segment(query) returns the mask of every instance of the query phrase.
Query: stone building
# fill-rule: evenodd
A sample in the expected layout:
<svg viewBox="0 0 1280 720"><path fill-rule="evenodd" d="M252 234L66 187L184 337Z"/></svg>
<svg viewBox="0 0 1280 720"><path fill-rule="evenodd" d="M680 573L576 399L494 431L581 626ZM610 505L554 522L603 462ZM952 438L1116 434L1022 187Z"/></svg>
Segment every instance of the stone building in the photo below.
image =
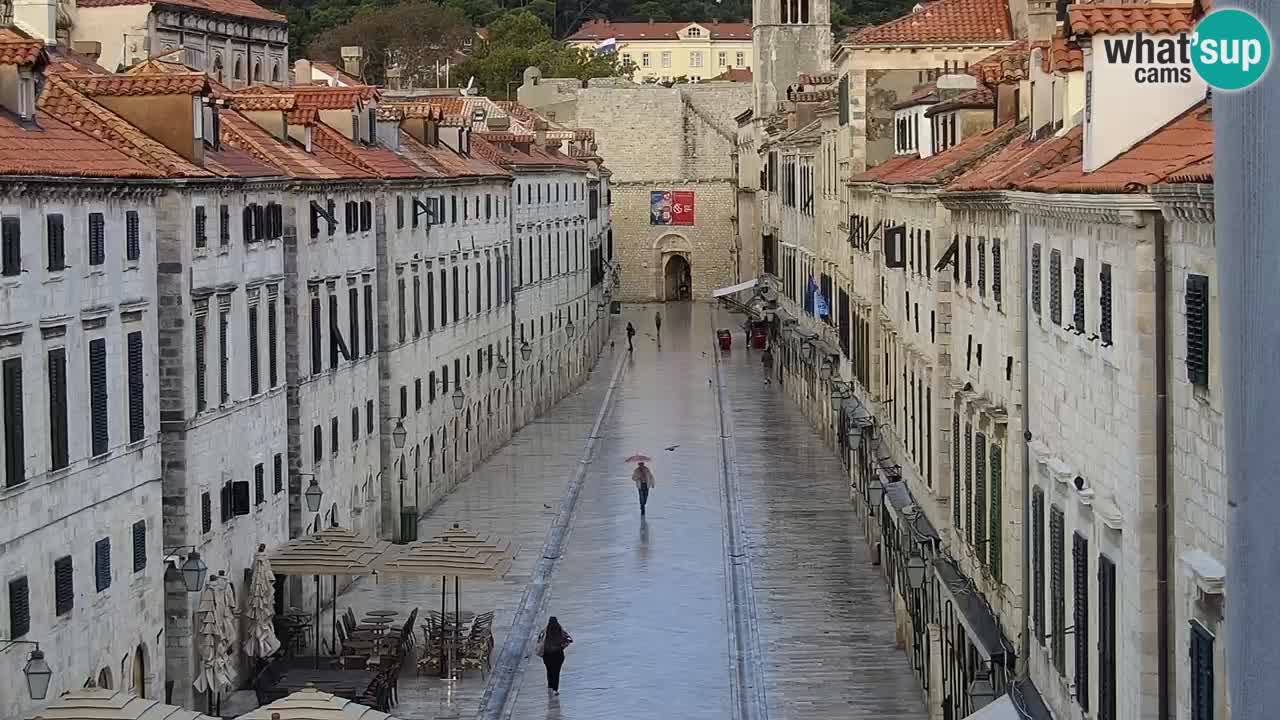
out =
<svg viewBox="0 0 1280 720"><path fill-rule="evenodd" d="M567 41L570 46L593 52L599 48L618 53L623 60L629 61L635 66L634 81L669 82L682 78L694 82L709 80L734 70L751 70L755 56L752 41L752 29L749 23L723 23L716 20L700 22L618 22L596 19L583 24Z"/></svg>
<svg viewBox="0 0 1280 720"><path fill-rule="evenodd" d="M578 80L543 79L536 68L529 68L519 91L520 103L567 127L593 127L600 154L608 159L610 166L615 256L623 269L620 299L639 302L674 300L684 293L703 299L716 289L753 275L756 269L744 266L738 240L738 200L734 158L738 135L735 117L750 106L750 86L742 83L714 82L668 88L616 79L591 80L585 88Z"/></svg>

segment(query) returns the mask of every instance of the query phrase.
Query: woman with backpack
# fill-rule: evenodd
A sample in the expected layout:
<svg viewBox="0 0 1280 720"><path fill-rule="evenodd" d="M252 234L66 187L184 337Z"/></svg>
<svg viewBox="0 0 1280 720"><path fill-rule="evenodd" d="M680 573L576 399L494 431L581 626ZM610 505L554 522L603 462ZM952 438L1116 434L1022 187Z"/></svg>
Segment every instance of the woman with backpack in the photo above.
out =
<svg viewBox="0 0 1280 720"><path fill-rule="evenodd" d="M535 649L535 653L542 658L546 671L549 690L555 695L559 696L559 687L560 671L565 659L564 651L573 641L572 637L562 628L556 617L551 616L545 629L539 633Z"/></svg>

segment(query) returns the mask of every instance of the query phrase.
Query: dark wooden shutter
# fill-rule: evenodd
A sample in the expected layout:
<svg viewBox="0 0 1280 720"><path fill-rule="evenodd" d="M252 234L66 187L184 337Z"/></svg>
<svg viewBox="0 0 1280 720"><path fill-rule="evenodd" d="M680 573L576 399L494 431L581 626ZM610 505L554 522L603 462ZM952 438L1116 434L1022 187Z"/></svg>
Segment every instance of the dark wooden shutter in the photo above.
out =
<svg viewBox="0 0 1280 720"><path fill-rule="evenodd" d="M460 310L459 293L460 286L459 279L459 267L455 265L452 269L452 316L456 319L463 317Z"/></svg>
<svg viewBox="0 0 1280 720"><path fill-rule="evenodd" d="M375 325L373 321L374 304L373 297L373 289L372 285L365 285L363 290L365 331L364 339L365 345L365 355L372 355L374 351L374 341ZM358 341L353 337L352 344Z"/></svg>
<svg viewBox="0 0 1280 720"><path fill-rule="evenodd" d="M259 505L265 503L265 469L262 463L257 463L254 467L254 504Z"/></svg>
<svg viewBox="0 0 1280 720"><path fill-rule="evenodd" d="M1050 320L1056 325L1061 325L1062 321L1061 268L1061 252L1055 249L1050 252L1049 284L1050 288Z"/></svg>
<svg viewBox="0 0 1280 720"><path fill-rule="evenodd" d="M372 400L368 400L366 403L365 413L366 417L366 435L371 435L374 430L374 404Z"/></svg>
<svg viewBox="0 0 1280 720"><path fill-rule="evenodd" d="M220 245L224 246L229 245L230 241L230 220L231 222L230 207L227 205L221 205L219 209L219 237Z"/></svg>
<svg viewBox="0 0 1280 720"><path fill-rule="evenodd" d="M349 350L353 359L360 357L361 344L359 330L359 289L354 286L348 288L348 337L351 337Z"/></svg>
<svg viewBox="0 0 1280 720"><path fill-rule="evenodd" d="M90 340L88 355L89 359L91 426L91 454L96 456L108 453L109 445L108 394L107 383L105 339Z"/></svg>
<svg viewBox="0 0 1280 720"><path fill-rule="evenodd" d="M101 592L109 588L112 580L110 537L97 540L94 549L94 570L96 591Z"/></svg>
<svg viewBox="0 0 1280 720"><path fill-rule="evenodd" d="M230 296L221 296L219 300L218 330L220 383L220 403L226 405L230 400L230 374L229 339L230 309Z"/></svg>
<svg viewBox="0 0 1280 720"><path fill-rule="evenodd" d="M350 418L351 420L351 437L353 444L359 441L360 433L360 413L358 407L352 406Z"/></svg>
<svg viewBox="0 0 1280 720"><path fill-rule="evenodd" d="M1195 385L1207 386L1209 378L1209 285L1207 276L1191 274L1187 276L1186 295L1187 354L1188 380Z"/></svg>
<svg viewBox="0 0 1280 720"><path fill-rule="evenodd" d="M234 511L233 488L233 481L227 481L220 487L220 511L219 515L221 523L228 523L235 515Z"/></svg>
<svg viewBox="0 0 1280 720"><path fill-rule="evenodd" d="M337 456L339 451L339 419L335 416L331 418L330 431L331 455Z"/></svg>
<svg viewBox="0 0 1280 720"><path fill-rule="evenodd" d="M250 387L251 395L257 395L261 392L259 357L258 309L257 305L251 305L248 309L248 356Z"/></svg>
<svg viewBox="0 0 1280 720"><path fill-rule="evenodd" d="M20 639L30 631L30 608L29 585L27 577L23 576L8 581L9 631L9 639Z"/></svg>
<svg viewBox="0 0 1280 720"><path fill-rule="evenodd" d="M70 612L74 607L74 582L73 565L71 556L63 556L55 561L54 566L55 596L55 615L60 616Z"/></svg>
<svg viewBox="0 0 1280 720"><path fill-rule="evenodd" d="M979 238L977 244L977 287L979 296L986 296L986 242L984 238Z"/></svg>
<svg viewBox="0 0 1280 720"><path fill-rule="evenodd" d="M141 331L135 331L127 334L127 374L129 421L129 439L131 443L144 439L146 430L145 414L143 340Z"/></svg>
<svg viewBox="0 0 1280 720"><path fill-rule="evenodd" d="M65 245L65 232L64 219L61 214L51 214L46 217L46 227L48 258L48 271L60 271L66 268Z"/></svg>
<svg viewBox="0 0 1280 720"><path fill-rule="evenodd" d="M992 286L991 284L992 297L998 306L1002 303L1002 257L1000 240L992 238L991 252L992 268Z"/></svg>
<svg viewBox="0 0 1280 720"><path fill-rule="evenodd" d="M230 486L231 504L231 513L233 517L238 516L247 515L251 509L250 485L248 481L233 481Z"/></svg>
<svg viewBox="0 0 1280 720"><path fill-rule="evenodd" d="M207 316L199 313L195 318L194 338L195 344L195 366L196 374L195 381L196 403L196 411L200 412L206 409L207 405L206 382L206 350Z"/></svg>
<svg viewBox="0 0 1280 720"><path fill-rule="evenodd" d="M3 360L2 371L3 377L5 480L8 488L25 482L25 449L22 372L21 356Z"/></svg>
<svg viewBox="0 0 1280 720"><path fill-rule="evenodd" d="M1214 696L1214 636L1200 624L1193 620L1190 624L1190 644L1191 720L1213 720L1215 707Z"/></svg>
<svg viewBox="0 0 1280 720"><path fill-rule="evenodd" d="M254 210L255 206L251 205L246 205L242 211L242 242L249 243L254 240Z"/></svg>
<svg viewBox="0 0 1280 720"><path fill-rule="evenodd" d="M211 531L212 527L212 518L211 497L210 493L206 491L201 494L201 511L202 533L207 533Z"/></svg>
<svg viewBox="0 0 1280 720"><path fill-rule="evenodd" d="M448 276L445 268L441 267L438 272L441 312L441 316L440 323L441 327L447 326L449 315L449 307L447 287L447 280Z"/></svg>
<svg viewBox="0 0 1280 720"><path fill-rule="evenodd" d="M1086 319L1085 308L1085 272L1084 261L1081 257L1074 260L1073 277L1073 327L1077 334L1084 332Z"/></svg>
<svg viewBox="0 0 1280 720"><path fill-rule="evenodd" d="M312 296L311 301L310 336L311 352L311 366L313 374L320 374L323 370L322 335L321 314L321 304L318 296Z"/></svg>
<svg viewBox="0 0 1280 720"><path fill-rule="evenodd" d="M20 218L11 216L0 218L0 239L2 262L2 276L18 276L21 272L21 225Z"/></svg>
<svg viewBox="0 0 1280 720"><path fill-rule="evenodd" d="M133 572L136 573L145 569L147 563L146 542L146 520L139 520L132 525L132 533Z"/></svg>
<svg viewBox="0 0 1280 720"><path fill-rule="evenodd" d="M1098 574L1099 610L1098 627L1099 631L1098 650L1098 662L1099 674L1097 720L1118 720L1116 713L1116 649L1116 603L1117 599L1116 570L1114 563L1108 557L1100 555Z"/></svg>
<svg viewBox="0 0 1280 720"><path fill-rule="evenodd" d="M336 232L338 224L336 218L336 202L332 199L327 199L327 218L326 218L328 233L329 236L333 236Z"/></svg>
<svg viewBox="0 0 1280 720"><path fill-rule="evenodd" d="M283 469L283 459L281 454L275 454L273 457L273 493L277 494L283 491L284 484Z"/></svg>
<svg viewBox="0 0 1280 720"><path fill-rule="evenodd" d="M1050 507L1050 529L1051 613L1053 642L1052 653L1053 664L1060 674L1065 676L1065 617L1064 516L1062 510L1056 507Z"/></svg>
<svg viewBox="0 0 1280 720"><path fill-rule="evenodd" d="M267 215L265 206L254 204L252 206L253 228L252 241L260 241L264 239L267 233Z"/></svg>
<svg viewBox="0 0 1280 720"><path fill-rule="evenodd" d="M1073 533L1073 580L1074 610L1073 625L1075 680L1075 697L1082 710L1088 712L1090 695L1089 676L1089 607L1088 586L1089 578L1088 565L1089 561L1088 541L1081 533Z"/></svg>
<svg viewBox="0 0 1280 720"><path fill-rule="evenodd" d="M405 278L401 277L397 279L397 317L398 339L399 343L404 343L406 339L406 283Z"/></svg>
<svg viewBox="0 0 1280 720"><path fill-rule="evenodd" d="M1031 283L1031 303L1033 311L1039 316L1041 312L1041 246L1038 244L1033 244L1031 251L1031 261L1030 265Z"/></svg>
<svg viewBox="0 0 1280 720"><path fill-rule="evenodd" d="M999 582L1002 581L1002 540L1003 528L1002 507L1003 459L1001 446L992 443L990 447L989 480L990 516L989 535L987 553L993 578Z"/></svg>
<svg viewBox="0 0 1280 720"><path fill-rule="evenodd" d="M90 213L88 217L89 237L89 265L102 265L105 261L105 221L102 213Z"/></svg>
<svg viewBox="0 0 1280 720"><path fill-rule="evenodd" d="M313 428L313 463L318 464L323 458L323 431L321 426L317 424Z"/></svg>
<svg viewBox="0 0 1280 720"><path fill-rule="evenodd" d="M396 198L396 225L398 229L402 229L404 226L404 209L405 211L404 197L398 195Z"/></svg>
<svg viewBox="0 0 1280 720"><path fill-rule="evenodd" d="M1112 302L1112 268L1110 264L1102 263L1099 278L1100 328L1099 332L1103 346L1111 346L1113 341Z"/></svg>
<svg viewBox="0 0 1280 720"><path fill-rule="evenodd" d="M48 356L48 374L50 409L50 427L51 469L56 470L66 467L69 463L67 389L66 376L66 352L64 348L50 349Z"/></svg>
<svg viewBox="0 0 1280 720"><path fill-rule="evenodd" d="M965 508L966 537L971 546L974 542L974 520L973 493L974 487L973 462L973 446L974 436L971 422L965 424L965 446L964 450L965 478L965 489L964 496Z"/></svg>
<svg viewBox="0 0 1280 720"><path fill-rule="evenodd" d="M973 267L974 253L973 238L970 236L966 236L965 241L964 284L968 287L973 287Z"/></svg>
<svg viewBox="0 0 1280 720"><path fill-rule="evenodd" d="M1036 638L1043 647L1046 639L1045 612L1044 602L1045 592L1045 554L1044 545L1045 517L1044 494L1041 488L1035 486L1032 490L1031 520L1032 528L1031 538L1032 544L1032 620Z"/></svg>
<svg viewBox="0 0 1280 720"><path fill-rule="evenodd" d="M987 457L986 436L982 433L976 433L974 449L974 461L975 465L973 510L974 514L972 519L973 531L973 546L978 549L978 557L980 561L986 557L987 513L986 476L986 461Z"/></svg>
<svg viewBox="0 0 1280 720"><path fill-rule="evenodd" d="M337 368L340 357L349 361L353 358L343 338L339 324L338 299L337 293L328 295L329 305L330 353L331 368Z"/></svg>
<svg viewBox="0 0 1280 720"><path fill-rule="evenodd" d="M417 377L414 384L415 406L415 410L421 410L423 405L423 396L422 379Z"/></svg>
<svg viewBox="0 0 1280 720"><path fill-rule="evenodd" d="M962 514L961 510L962 496L961 461L962 449L962 440L960 432L960 420L958 414L953 414L952 439L953 454L952 463L953 476L952 505L953 526L959 531L962 526Z"/></svg>
<svg viewBox="0 0 1280 720"><path fill-rule="evenodd" d="M138 261L140 258L140 222L139 215L137 211L130 210L126 212L126 261Z"/></svg>
<svg viewBox="0 0 1280 720"><path fill-rule="evenodd" d="M195 216L194 220L195 226L195 235L194 242L197 249L205 248L207 245L207 225L206 208L198 205L195 209Z"/></svg>

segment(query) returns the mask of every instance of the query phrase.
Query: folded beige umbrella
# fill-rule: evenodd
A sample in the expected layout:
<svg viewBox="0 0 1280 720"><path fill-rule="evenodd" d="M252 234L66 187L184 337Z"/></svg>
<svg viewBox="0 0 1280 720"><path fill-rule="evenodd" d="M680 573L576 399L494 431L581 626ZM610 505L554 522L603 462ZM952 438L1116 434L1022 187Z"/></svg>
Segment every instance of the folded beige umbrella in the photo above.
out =
<svg viewBox="0 0 1280 720"><path fill-rule="evenodd" d="M154 700L140 698L127 692L92 688L84 688L66 692L36 715L34 720L216 720L210 716Z"/></svg>
<svg viewBox="0 0 1280 720"><path fill-rule="evenodd" d="M393 716L343 698L309 687L239 717L237 720L399 720Z"/></svg>

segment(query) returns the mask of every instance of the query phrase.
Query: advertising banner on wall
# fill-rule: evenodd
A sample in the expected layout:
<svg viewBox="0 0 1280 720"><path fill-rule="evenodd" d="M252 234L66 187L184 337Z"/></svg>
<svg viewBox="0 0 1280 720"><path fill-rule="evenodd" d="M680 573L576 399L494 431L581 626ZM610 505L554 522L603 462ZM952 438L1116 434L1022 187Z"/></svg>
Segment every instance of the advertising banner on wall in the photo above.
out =
<svg viewBox="0 0 1280 720"><path fill-rule="evenodd" d="M651 191L651 225L692 226L695 222L695 194L691 191Z"/></svg>

